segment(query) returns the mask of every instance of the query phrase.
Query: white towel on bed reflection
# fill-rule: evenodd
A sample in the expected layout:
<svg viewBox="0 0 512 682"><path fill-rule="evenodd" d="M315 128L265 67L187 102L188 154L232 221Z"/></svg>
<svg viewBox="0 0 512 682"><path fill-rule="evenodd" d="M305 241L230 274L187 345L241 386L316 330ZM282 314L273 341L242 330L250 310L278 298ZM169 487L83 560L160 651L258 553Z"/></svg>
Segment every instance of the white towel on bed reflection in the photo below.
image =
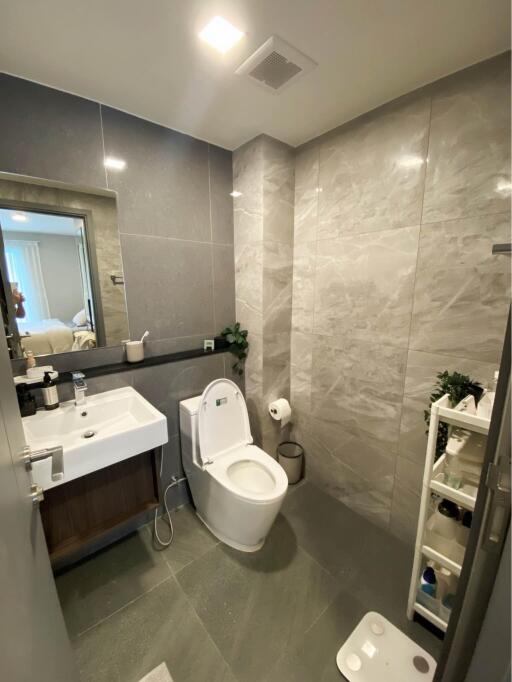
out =
<svg viewBox="0 0 512 682"><path fill-rule="evenodd" d="M74 340L72 349L73 351L90 349L96 347L96 336L94 332L88 331L79 331L74 333Z"/></svg>
<svg viewBox="0 0 512 682"><path fill-rule="evenodd" d="M23 331L29 335L21 337L22 346L25 351L29 350L33 351L34 355L38 355L67 352L72 350L73 342L73 332L63 323L59 320L44 320L34 325L26 325Z"/></svg>

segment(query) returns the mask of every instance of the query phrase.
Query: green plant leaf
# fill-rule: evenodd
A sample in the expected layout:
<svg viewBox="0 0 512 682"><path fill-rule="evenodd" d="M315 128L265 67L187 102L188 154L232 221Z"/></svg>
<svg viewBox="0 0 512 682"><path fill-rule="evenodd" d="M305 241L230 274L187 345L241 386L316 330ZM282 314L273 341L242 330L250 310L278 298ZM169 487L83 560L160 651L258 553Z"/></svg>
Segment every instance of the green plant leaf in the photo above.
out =
<svg viewBox="0 0 512 682"><path fill-rule="evenodd" d="M244 371L244 363L247 356L247 351L249 344L246 338L248 335L248 331L240 329L241 325L238 321L231 327L226 327L221 333L229 344L229 350L237 359L237 360L232 367L239 375L242 375Z"/></svg>

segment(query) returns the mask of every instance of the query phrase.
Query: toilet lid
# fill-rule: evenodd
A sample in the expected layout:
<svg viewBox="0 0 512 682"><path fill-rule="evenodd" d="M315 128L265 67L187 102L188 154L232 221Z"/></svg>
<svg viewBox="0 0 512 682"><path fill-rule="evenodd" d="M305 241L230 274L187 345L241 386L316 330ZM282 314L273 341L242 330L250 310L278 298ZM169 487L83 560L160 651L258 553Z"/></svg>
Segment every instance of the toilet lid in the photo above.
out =
<svg viewBox="0 0 512 682"><path fill-rule="evenodd" d="M210 383L203 392L199 406L198 413L199 441L200 454L203 464L210 462L227 451L235 447L252 443L252 439L246 404L241 391L235 383L227 379L217 379Z"/></svg>

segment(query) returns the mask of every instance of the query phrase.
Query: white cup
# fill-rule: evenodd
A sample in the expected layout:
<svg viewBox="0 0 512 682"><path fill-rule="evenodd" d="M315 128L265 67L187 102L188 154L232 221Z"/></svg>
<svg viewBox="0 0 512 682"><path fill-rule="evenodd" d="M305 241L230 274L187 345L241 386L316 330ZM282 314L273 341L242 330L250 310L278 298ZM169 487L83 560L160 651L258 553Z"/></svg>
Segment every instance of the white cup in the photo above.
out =
<svg viewBox="0 0 512 682"><path fill-rule="evenodd" d="M144 358L144 345L143 341L129 341L125 343L127 361L131 363L141 362Z"/></svg>

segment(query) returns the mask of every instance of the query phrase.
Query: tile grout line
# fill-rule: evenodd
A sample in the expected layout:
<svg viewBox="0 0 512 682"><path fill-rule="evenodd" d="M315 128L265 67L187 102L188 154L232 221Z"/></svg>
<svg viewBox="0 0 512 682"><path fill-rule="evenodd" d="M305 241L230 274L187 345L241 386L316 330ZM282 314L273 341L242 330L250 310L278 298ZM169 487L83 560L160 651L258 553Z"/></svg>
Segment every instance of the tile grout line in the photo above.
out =
<svg viewBox="0 0 512 682"><path fill-rule="evenodd" d="M331 572L331 571L321 564L319 560L311 554L298 542L297 545L298 549L301 551L319 567L321 568L321 570L335 581L337 576L337 574ZM343 504L340 500L336 500L342 504ZM332 499L337 499L336 497Z"/></svg>
<svg viewBox="0 0 512 682"><path fill-rule="evenodd" d="M370 235L377 235L383 232L396 232L417 227L421 224L421 220L412 224L401 225L393 227L384 227L376 230L372 230L357 232L359 231L341 233L331 236L319 237L315 240L306 240L304 243L311 241L326 242L330 241L339 242L350 239L354 239L365 236L366 237Z"/></svg>
<svg viewBox="0 0 512 682"><path fill-rule="evenodd" d="M314 334L316 329L316 323L315 314L317 294L317 269L319 233L320 209L320 192L316 190L320 189L321 159L321 145L318 145L317 154L317 163L315 197L315 230L314 249L313 272L312 271L313 285L312 318L311 333ZM312 404L313 388L313 371L314 345L311 346L311 364L307 381L307 388L306 395L309 391L309 404ZM308 259L311 257L308 254ZM292 307L293 309L293 300Z"/></svg>
<svg viewBox="0 0 512 682"><path fill-rule="evenodd" d="M136 597L106 616L84 630L76 634L72 639L78 639L92 630L109 620L113 617L153 591L157 588L170 580L175 579L171 572L167 577L163 579ZM169 569L169 568L166 564L166 568Z"/></svg>
<svg viewBox="0 0 512 682"><path fill-rule="evenodd" d="M337 242L352 238L356 238L362 236L366 236L383 232L393 232L412 228L420 226L430 226L467 220L482 219L500 215L509 216L510 210L500 210L496 211L483 213L472 213L466 214L453 218L442 218L435 220L424 221L420 219L420 221L413 224L400 225L393 227L385 227L374 230L347 232L345 233L322 237L315 239L308 239L298 242L298 244L310 243L314 241L324 242L329 241L333 241Z"/></svg>
<svg viewBox="0 0 512 682"><path fill-rule="evenodd" d="M311 629L333 604L339 595L337 586L335 583L335 590L333 596L305 630L300 634L300 639L303 639ZM319 567L324 573L333 578L333 582L335 582L337 576L328 570L299 543L297 543L297 547ZM286 656L293 651L293 643L289 646L284 648L281 654L274 663L269 670L268 673L272 673Z"/></svg>
<svg viewBox="0 0 512 682"><path fill-rule="evenodd" d="M221 542L215 538L216 541L214 545L208 549L202 554L200 556L196 557L188 562L188 563L181 567L175 572L168 563L168 565L175 578L184 570L190 567L197 562L203 559L211 552L219 546ZM164 557L164 559L167 564L167 561Z"/></svg>
<svg viewBox="0 0 512 682"><path fill-rule="evenodd" d="M454 218L448 218L435 220L425 221L421 221L422 226L442 224L443 223L459 222L465 220L479 219L483 219L495 216L503 215L504 216L509 216L511 212L510 210L502 210L498 211L495 211L483 213L472 213L464 215L459 216Z"/></svg>
<svg viewBox="0 0 512 682"><path fill-rule="evenodd" d="M185 239L177 237L171 237L162 235L146 234L133 233L121 231L119 231L120 236L141 237L146 238L163 239L168 241L183 242L181 243L209 245L213 243L209 241L199 240ZM219 242L215 245L229 247L233 247L233 243Z"/></svg>
<svg viewBox="0 0 512 682"><path fill-rule="evenodd" d="M488 360L480 360L473 357L466 356L457 354L458 355L452 354L442 353L437 351L422 349L414 348L409 348L410 351L420 353L425 353L433 355L438 355L442 357L450 358L459 360L465 360L473 362L477 362L483 364L488 364L495 365L496 362ZM406 394L409 395L414 395L412 394Z"/></svg>
<svg viewBox="0 0 512 682"><path fill-rule="evenodd" d="M234 673L233 669L220 650L215 641L210 634L206 626L197 612L193 604L177 578L176 573L174 580L190 608L196 620L205 633L208 639L223 661L235 680L239 679ZM214 549L221 543L218 543L199 558L186 565L189 566L197 560L201 559Z"/></svg>
<svg viewBox="0 0 512 682"><path fill-rule="evenodd" d="M216 321L216 308L215 304L216 300L215 289L215 279L214 256L213 231L212 210L211 172L210 154L211 148L210 143L208 145L207 163L208 165L208 184L209 206L210 237L210 259L211 271L212 293L212 308L213 326L215 330L217 328Z"/></svg>
<svg viewBox="0 0 512 682"><path fill-rule="evenodd" d="M398 427L395 462L393 477L393 487L391 495L391 503L389 525L391 529L393 507L395 502L395 493L398 493L397 487L397 481L398 461L400 446L400 439L404 414L404 410L405 388L409 363L409 356L412 333L415 302L415 298L417 278L421 247L422 225L426 190L430 148L432 116L433 100L433 96L430 94L430 103L428 125L428 134L426 148L426 161L423 176L423 188L420 211L420 219L418 235L413 283L412 282L411 305L409 319L409 330L406 349L404 375L402 385L402 396L400 406L400 416Z"/></svg>
<svg viewBox="0 0 512 682"><path fill-rule="evenodd" d="M157 587L167 581L170 577L174 577L172 571L163 557L162 558L162 563L169 572L168 576L160 581L131 600L108 615L98 621L84 630L78 633L75 637L77 639L118 613L131 604L137 601L142 597L149 593ZM150 521L139 528L138 530L149 534L150 538L152 539L151 531L148 526L153 522Z"/></svg>
<svg viewBox="0 0 512 682"><path fill-rule="evenodd" d="M109 189L108 176L108 172L107 168L105 164L106 153L105 148L105 143L104 130L102 112L102 105L103 104L99 103L100 125L102 142L103 158L103 164L104 168L106 185L107 189Z"/></svg>

